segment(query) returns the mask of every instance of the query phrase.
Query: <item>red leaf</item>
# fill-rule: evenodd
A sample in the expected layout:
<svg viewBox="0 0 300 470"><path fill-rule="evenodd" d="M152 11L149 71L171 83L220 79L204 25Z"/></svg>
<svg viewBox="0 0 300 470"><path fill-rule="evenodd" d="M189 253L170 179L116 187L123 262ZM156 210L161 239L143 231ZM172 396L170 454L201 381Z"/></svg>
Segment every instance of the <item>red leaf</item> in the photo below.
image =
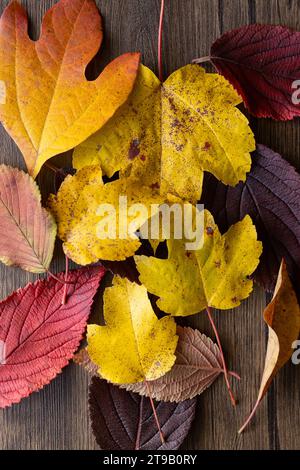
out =
<svg viewBox="0 0 300 470"><path fill-rule="evenodd" d="M211 49L211 59L220 73L226 77L242 96L246 106L252 114L258 117L271 117L277 120L291 120L296 116L300 116L300 105L293 104L292 95L294 91L293 84L300 76L300 33L281 26L261 25L250 25L228 32L215 42Z"/></svg>
<svg viewBox="0 0 300 470"><path fill-rule="evenodd" d="M61 305L62 293L64 285L52 278L45 280L40 280L17 291L0 303L0 409L17 402L50 382L70 360L78 347L84 333L92 302L100 281L106 271L101 267L93 267L72 271L67 279L74 284L68 284L68 299L66 305ZM57 276L63 280L64 272Z"/></svg>

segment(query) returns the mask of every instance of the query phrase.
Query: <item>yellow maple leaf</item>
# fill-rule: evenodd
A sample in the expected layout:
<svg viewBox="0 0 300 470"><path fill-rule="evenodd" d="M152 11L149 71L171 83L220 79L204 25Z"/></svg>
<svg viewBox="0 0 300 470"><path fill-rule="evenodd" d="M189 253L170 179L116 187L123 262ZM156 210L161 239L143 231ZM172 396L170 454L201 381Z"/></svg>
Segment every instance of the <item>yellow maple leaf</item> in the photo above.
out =
<svg viewBox="0 0 300 470"><path fill-rule="evenodd" d="M72 260L81 265L85 265L96 262L100 259L105 260L123 260L133 255L142 244L135 232L144 225L150 216L155 214L163 200L156 189L139 185L137 181L125 178L108 183L104 185L102 179L102 172L98 165L80 169L74 176L67 176L56 196L52 195L49 201L49 206L57 221L59 237L63 240L63 247L65 252ZM126 197L126 206L122 206L122 197ZM138 207L142 203L142 208Z"/></svg>
<svg viewBox="0 0 300 470"><path fill-rule="evenodd" d="M42 166L49 158L75 147L104 125L125 101L132 90L138 69L139 61L139 54L124 54L109 64L95 81L88 81L85 77L85 68L98 51L103 37L100 15L93 0L64 0L57 3L46 14L43 20L41 38L35 42L30 39L27 32L28 24L26 13L17 1L12 1L4 11L0 21L0 119L7 131L16 142L23 154L30 174L35 178Z"/></svg>
<svg viewBox="0 0 300 470"><path fill-rule="evenodd" d="M247 119L236 107L242 100L227 80L220 75L205 73L204 69L195 65L188 65L174 72L162 85L154 73L145 66L141 66L134 91L128 100L105 126L75 149L73 157L74 166L78 169L91 164L100 163L105 174L110 177L119 170L149 184L155 184L160 187L162 193L169 193L194 203L200 198L204 171L209 171L226 184L234 186L244 180L251 167L250 152L255 149L255 141Z"/></svg>
<svg viewBox="0 0 300 470"><path fill-rule="evenodd" d="M88 325L88 353L91 359L99 368L99 374L104 378L114 383L132 383L155 380L167 373L172 368L176 358L175 354L178 338L176 334L176 325L174 319L166 317L159 320L154 313L145 287L130 282L126 279L115 277L113 287L107 288L104 294L104 313L106 326Z"/></svg>
<svg viewBox="0 0 300 470"><path fill-rule="evenodd" d="M257 239L257 233L250 217L246 216L244 220L232 226L226 234L222 236L210 213L205 210L204 221L204 242L202 247L194 251L186 251L184 240L172 240L168 241L169 259L158 259L154 257L136 256L135 258L141 281L149 291L159 297L157 304L162 310L175 316L185 316L197 313L209 306L224 310L237 307L243 299L247 298L253 289L253 282L249 277L257 267L262 250L262 244Z"/></svg>

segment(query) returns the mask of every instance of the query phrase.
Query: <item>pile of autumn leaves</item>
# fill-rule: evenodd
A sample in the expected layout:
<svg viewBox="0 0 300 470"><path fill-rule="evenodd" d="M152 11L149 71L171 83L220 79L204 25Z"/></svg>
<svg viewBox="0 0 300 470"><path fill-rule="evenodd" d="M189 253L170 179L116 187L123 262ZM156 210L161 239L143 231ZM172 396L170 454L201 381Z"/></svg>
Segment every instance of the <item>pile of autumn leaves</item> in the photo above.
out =
<svg viewBox="0 0 300 470"><path fill-rule="evenodd" d="M294 196L300 192L300 177L281 157L262 146L257 147L247 119L237 107L242 98L222 75L208 73L197 65L188 65L176 71L162 85L150 69L140 64L139 54L125 54L109 64L95 81L87 81L84 74L86 66L98 51L102 39L101 18L93 0L60 0L44 17L41 38L35 43L28 38L26 14L18 2L12 1L3 13L0 23L0 117L5 128L20 148L26 162L29 174L4 165L0 166L0 257L4 264L18 266L33 273L49 273L48 279L31 284L13 294L0 304L0 407L11 405L48 383L74 355L84 334L92 301L105 270L98 261L111 261L118 273L118 263L133 257L140 278L134 282L117 274L103 295L105 326L88 325L87 346L75 358L96 376L91 384L90 403L94 431L101 448L177 449L187 434L194 416L196 399L224 370L221 352L211 340L195 329L176 327L175 317L192 315L212 307L223 310L236 307L253 292L253 278L262 253L262 239L273 237L273 248L277 242L268 214L263 222L255 199L274 208L276 198L282 200L276 192L287 176L292 183L283 204L287 219L292 211L296 218L292 230L299 244L299 205ZM167 240L168 257L155 257L157 244L150 240L155 256L136 255L142 244L139 238L98 239L96 230L100 217L96 212L100 204L111 204L118 209L119 196L127 196L128 204L142 203L149 208L153 204L185 203L194 206L202 195L204 171L215 175L204 188L204 200L218 218L228 211L234 214L223 226L235 217L234 223L221 234L212 214L204 210L204 246L195 251L186 251L185 240ZM274 298L264 315L277 346L268 353L258 402L263 397L274 375L291 358L293 342L300 336L300 313L298 303L284 263L282 263ZM242 29L245 33L231 32L213 46L212 61L239 91L253 114L279 118L279 102L283 100L281 117L286 120L300 114L300 109L290 104L288 96L265 93L264 105L269 100L269 110L258 110L249 88L243 86L243 77L218 58L226 55L226 47L234 54L241 53L254 36L253 27L261 38L255 46L264 50L264 41L276 41L279 33L286 36L287 29L255 26ZM48 209L42 208L39 190L34 180L49 158L74 148L73 163L76 173L65 178L56 195L51 195ZM57 232L67 256L83 268L55 276L49 272ZM268 172L264 191L271 194L265 200L261 188L253 194L251 204L244 203L251 192L251 177L258 179L264 169ZM274 287L274 275L284 254L278 250L278 255L263 283L267 288ZM156 411L164 436L156 430L154 413L144 395L160 401ZM300 265L290 246L286 251L290 273ZM148 294L156 295L158 308L167 315L156 316ZM229 188L220 199L222 184L231 186L236 194L228 204ZM290 33L289 46L296 44L296 33ZM124 428L114 426L122 413ZM148 221L141 216L136 230ZM270 258L264 254L261 262L266 265ZM299 72L300 51L298 46L297 64ZM281 80L281 91L288 85ZM238 211L232 209L237 200Z"/></svg>

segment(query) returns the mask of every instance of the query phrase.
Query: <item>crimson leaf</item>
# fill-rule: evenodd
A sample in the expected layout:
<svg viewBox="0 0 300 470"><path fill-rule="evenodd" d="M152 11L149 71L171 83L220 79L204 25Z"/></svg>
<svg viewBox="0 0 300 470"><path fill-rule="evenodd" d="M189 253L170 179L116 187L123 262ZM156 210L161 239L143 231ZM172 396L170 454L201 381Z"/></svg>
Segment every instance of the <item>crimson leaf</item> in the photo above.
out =
<svg viewBox="0 0 300 470"><path fill-rule="evenodd" d="M89 402L92 427L96 440L102 450L174 450L180 447L188 433L195 415L196 399L183 401L179 404L160 402L156 405L156 411L166 442L162 445L154 418L152 409L148 398L121 389L95 376L92 380L90 388Z"/></svg>
<svg viewBox="0 0 300 470"><path fill-rule="evenodd" d="M104 274L104 269L100 267L91 267L72 271L67 278L73 284L68 284L68 296L66 305L62 305L62 296L64 285L53 278L38 281L14 292L10 297L0 303L0 409L17 402L50 382L70 360L78 347L84 333L92 302L100 281ZM64 272L57 276L64 280Z"/></svg>

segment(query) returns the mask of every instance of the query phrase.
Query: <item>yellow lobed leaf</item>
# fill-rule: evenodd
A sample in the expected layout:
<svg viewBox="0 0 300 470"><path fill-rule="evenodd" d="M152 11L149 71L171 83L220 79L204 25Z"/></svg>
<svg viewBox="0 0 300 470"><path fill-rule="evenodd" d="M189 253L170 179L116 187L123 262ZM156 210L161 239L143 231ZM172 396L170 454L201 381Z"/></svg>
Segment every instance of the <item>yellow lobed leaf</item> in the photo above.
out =
<svg viewBox="0 0 300 470"><path fill-rule="evenodd" d="M139 54L125 54L109 64L95 81L87 81L85 77L86 66L96 54L101 44L103 35L100 15L93 0L61 0L44 15L40 39L34 43L27 34L28 24L26 12L17 1L12 1L4 11L0 21L0 86L1 90L0 111L0 119L7 131L16 142L23 154L30 174L35 178L42 166L49 158L75 147L104 125L127 99L134 85L139 63Z"/></svg>
<svg viewBox="0 0 300 470"><path fill-rule="evenodd" d="M247 119L235 106L241 102L241 98L227 80L218 74L209 74L197 65L188 65L175 72L162 84L148 68L141 66L134 90L129 99L103 128L75 149L73 159L74 167L79 168L96 163L100 163L105 174L109 176L120 170L145 182L160 187L162 193L170 193L192 203L200 199L204 171L209 171L226 184L234 186L245 179L251 167L250 152L255 149L255 141Z"/></svg>
<svg viewBox="0 0 300 470"><path fill-rule="evenodd" d="M104 297L104 313L106 326L88 325L88 353L91 359L99 368L98 373L105 379L118 384L155 380L167 373L175 363L175 352L178 340L175 321L168 316L158 320L154 313L145 288L120 277L115 277L113 286L105 290Z"/></svg>
<svg viewBox="0 0 300 470"><path fill-rule="evenodd" d="M141 245L139 238L132 231L132 236L123 232L122 227L133 225L135 232L148 220L148 216L141 213L137 215L123 212L124 208L119 205L119 197L126 196L128 209L135 204L142 204L149 215L152 206L164 202L156 189L141 186L136 180L126 179L117 180L103 185L100 166L92 166L81 169L73 176L67 177L56 196L51 196L49 203L51 209L57 220L59 237L63 240L64 251L72 260L81 265L85 265L96 262L100 259L105 260L118 261L123 260L133 255ZM99 223L107 220L107 231L110 223L116 224L116 231L112 238L99 237ZM98 210L101 204L111 205L115 210L115 215L106 212L101 214Z"/></svg>
<svg viewBox="0 0 300 470"><path fill-rule="evenodd" d="M300 330L300 309L297 298L288 274L285 262L282 261L274 294L271 302L266 308L264 312L264 319L268 327L269 335L264 370L257 400L252 412L244 425L239 432L243 431L254 415L261 401L267 392L274 378L279 371L290 359L293 353L293 343L299 338Z"/></svg>
<svg viewBox="0 0 300 470"><path fill-rule="evenodd" d="M262 252L262 244L257 239L256 229L249 216L245 216L244 220L232 226L226 234L221 235L210 212L205 211L204 218L204 243L202 247L194 251L187 251L183 240L172 240L168 242L169 255L168 259L158 259L154 257L139 256L135 257L137 267L140 274L140 280L146 287L149 292L159 297L157 304L163 311L175 316L185 316L197 313L209 306L224 310L237 307L243 299L247 298L253 289L253 282L249 277L255 270L258 265L260 256Z"/></svg>

